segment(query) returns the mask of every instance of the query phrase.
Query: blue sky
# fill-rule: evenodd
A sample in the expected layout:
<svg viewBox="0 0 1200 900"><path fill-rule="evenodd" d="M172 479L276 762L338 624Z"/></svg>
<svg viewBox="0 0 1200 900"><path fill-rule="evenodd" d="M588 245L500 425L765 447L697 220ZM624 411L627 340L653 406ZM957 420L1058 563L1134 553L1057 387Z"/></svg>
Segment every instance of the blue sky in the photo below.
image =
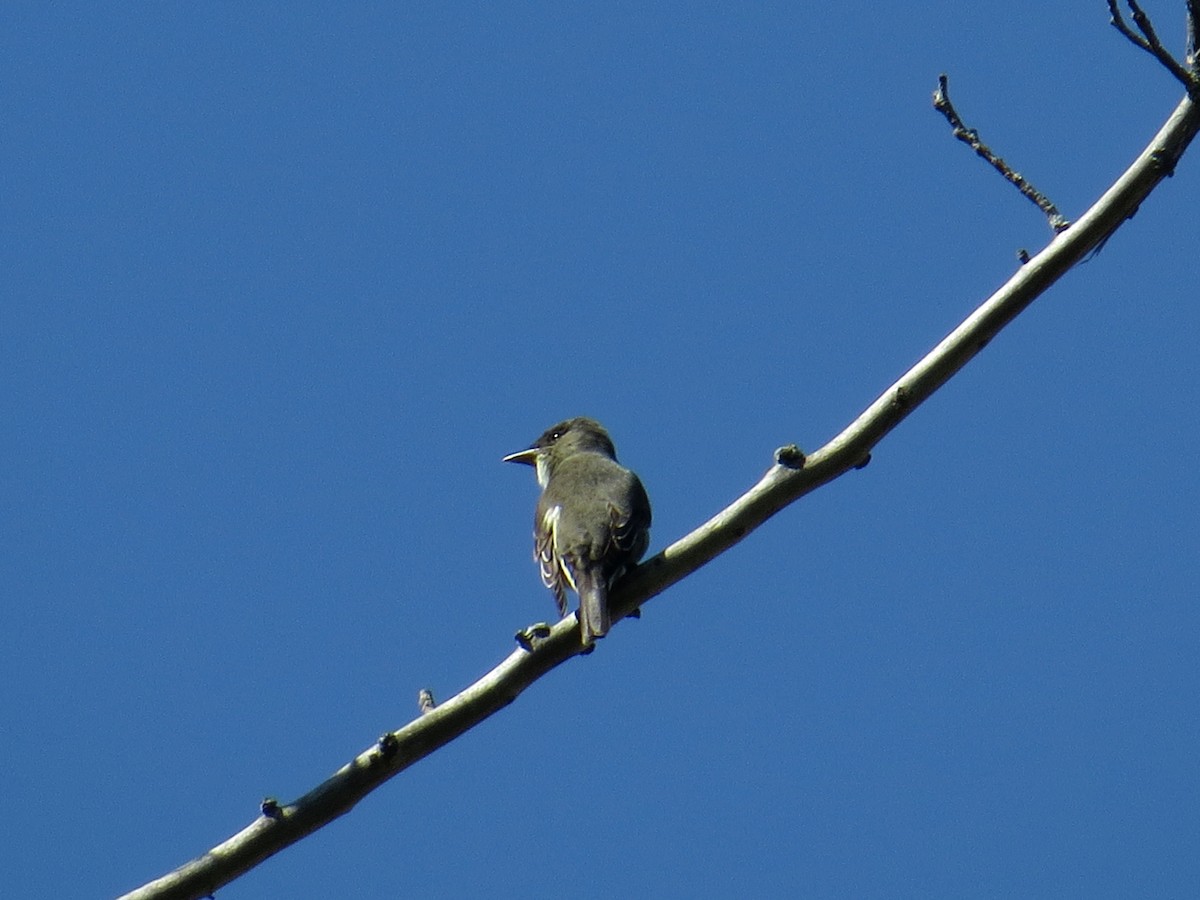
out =
<svg viewBox="0 0 1200 900"><path fill-rule="evenodd" d="M498 461L558 419L585 413L603 420L654 501L654 553L750 487L785 442L815 450L856 415L1050 237L1042 217L953 139L928 100L942 71L967 122L1074 217L1137 155L1181 95L1177 84L1109 27L1102 1L1052 4L719 4L7 4L0 20L0 94L4 303L0 304L2 684L6 896L110 897L171 869L248 824L264 794L292 800L414 712L419 688L449 697L508 654L513 631L554 612L529 554L534 479ZM877 448L872 464L805 498L482 726L383 787L350 814L221 891L219 897L1183 896L1200 880L1197 553L1198 162L1194 151L1103 252L1068 276ZM1171 47L1182 47L1182 2L1147 5Z"/></svg>

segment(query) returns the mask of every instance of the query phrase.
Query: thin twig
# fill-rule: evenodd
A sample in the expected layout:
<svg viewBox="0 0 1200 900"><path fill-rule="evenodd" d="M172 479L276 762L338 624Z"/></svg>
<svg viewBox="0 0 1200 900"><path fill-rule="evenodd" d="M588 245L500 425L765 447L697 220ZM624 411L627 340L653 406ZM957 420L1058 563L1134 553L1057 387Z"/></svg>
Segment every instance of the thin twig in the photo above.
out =
<svg viewBox="0 0 1200 900"><path fill-rule="evenodd" d="M1197 57L1200 45L1200 0L1187 0L1187 41L1185 62L1194 77L1200 77L1200 61Z"/></svg>
<svg viewBox="0 0 1200 900"><path fill-rule="evenodd" d="M981 141L977 131L966 127L950 100L948 93L948 76L943 74L938 77L938 87L933 96L933 107L943 114L951 125L954 137L968 144L977 154L991 165L1007 180L1019 189L1021 193L1037 205L1047 217L1051 228L1057 233L1065 231L1071 224L1058 210L1052 202Z"/></svg>
<svg viewBox="0 0 1200 900"><path fill-rule="evenodd" d="M1110 13L1110 23L1124 36L1137 46L1148 52L1153 53L1150 45L1146 39L1132 30L1125 21L1119 7L1119 0L1107 0Z"/></svg>
<svg viewBox="0 0 1200 900"><path fill-rule="evenodd" d="M1126 0L1131 12L1131 17L1141 34L1135 33L1126 22L1120 10L1118 0L1107 0L1111 24L1123 35L1137 46L1156 58L1177 80L1181 82L1192 96L1200 96L1200 77L1177 61L1164 46L1158 37L1152 22L1136 0ZM1188 0L1189 29L1189 55L1193 53L1194 49L1197 0Z"/></svg>

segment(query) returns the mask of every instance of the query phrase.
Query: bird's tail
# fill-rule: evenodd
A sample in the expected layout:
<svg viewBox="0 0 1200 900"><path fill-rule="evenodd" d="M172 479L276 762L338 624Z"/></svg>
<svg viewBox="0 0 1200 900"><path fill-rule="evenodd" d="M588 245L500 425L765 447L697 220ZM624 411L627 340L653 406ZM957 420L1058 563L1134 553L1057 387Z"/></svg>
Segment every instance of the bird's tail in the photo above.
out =
<svg viewBox="0 0 1200 900"><path fill-rule="evenodd" d="M608 605L608 586L605 580L599 573L589 574L582 579L577 572L576 579L580 603L578 616L581 629L582 643L586 646L591 645L595 639L604 637L610 629L611 621Z"/></svg>

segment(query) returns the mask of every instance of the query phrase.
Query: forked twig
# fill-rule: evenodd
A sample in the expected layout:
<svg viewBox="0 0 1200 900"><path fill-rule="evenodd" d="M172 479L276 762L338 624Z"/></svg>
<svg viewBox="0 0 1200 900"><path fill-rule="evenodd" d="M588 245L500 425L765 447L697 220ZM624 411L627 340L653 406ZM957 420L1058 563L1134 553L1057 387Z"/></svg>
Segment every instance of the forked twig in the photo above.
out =
<svg viewBox="0 0 1200 900"><path fill-rule="evenodd" d="M1140 33L1135 32L1125 20L1120 10L1118 0L1107 0L1111 24L1123 35L1137 46L1156 58L1187 90L1192 97L1200 96L1200 78L1194 70L1184 66L1167 51L1158 36L1152 22L1136 0L1127 0L1132 20ZM1196 34L1197 22L1200 18L1200 1L1188 0L1188 63L1195 67Z"/></svg>

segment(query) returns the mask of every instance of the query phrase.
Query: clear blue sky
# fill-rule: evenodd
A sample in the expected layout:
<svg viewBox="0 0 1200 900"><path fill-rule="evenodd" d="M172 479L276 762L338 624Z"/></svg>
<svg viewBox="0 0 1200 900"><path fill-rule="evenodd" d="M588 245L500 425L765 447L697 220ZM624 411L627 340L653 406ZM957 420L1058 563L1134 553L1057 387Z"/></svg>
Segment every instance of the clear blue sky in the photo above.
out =
<svg viewBox="0 0 1200 900"><path fill-rule="evenodd" d="M764 4L7 4L0 18L1 220L0 645L5 897L112 897L176 866L248 824L264 794L292 800L415 712L418 689L449 697L506 656L515 630L554 612L529 555L534 479L499 460L558 419L583 413L603 420L654 500L653 553L684 534L755 482L781 443L813 449L834 435L1050 236L1042 217L954 140L928 100L942 70L966 119L1074 217L1141 151L1182 90L1109 27L1103 1L1062 3ZM479 728L385 786L342 819L219 892L221 898L415 897L1184 896L1200 883L1196 415L1200 383L1199 153L1195 151L1100 255L1068 276L878 448L872 464L803 500ZM1182 47L1182 1L1148 5L1172 48Z"/></svg>

